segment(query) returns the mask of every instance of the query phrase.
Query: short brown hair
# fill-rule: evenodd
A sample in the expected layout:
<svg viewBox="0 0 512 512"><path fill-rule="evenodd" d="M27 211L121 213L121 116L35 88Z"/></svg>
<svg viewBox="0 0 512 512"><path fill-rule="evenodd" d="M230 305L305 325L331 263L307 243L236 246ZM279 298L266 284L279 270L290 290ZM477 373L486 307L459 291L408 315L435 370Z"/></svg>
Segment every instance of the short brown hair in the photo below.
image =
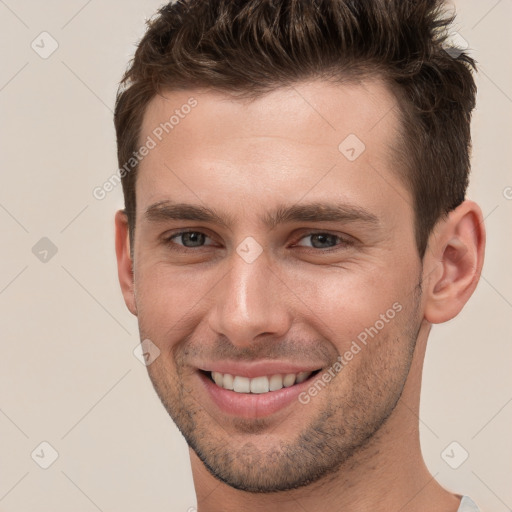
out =
<svg viewBox="0 0 512 512"><path fill-rule="evenodd" d="M117 137L119 167L125 167L138 147L142 121L147 105L154 96L164 90L179 90L204 87L251 97L257 97L280 87L315 78L342 80L378 76L386 81L397 98L400 109L401 131L397 152L403 156L405 170L402 174L414 200L416 241L420 258L424 255L429 235L437 221L464 201L469 176L471 139L470 128L471 113L475 105L476 87L472 72L477 65L465 52L447 47L448 30L454 18L443 12L443 2L438 0L178 0L162 7L152 19L123 78L117 95L114 118ZM132 247L135 223L137 163L121 176Z"/></svg>

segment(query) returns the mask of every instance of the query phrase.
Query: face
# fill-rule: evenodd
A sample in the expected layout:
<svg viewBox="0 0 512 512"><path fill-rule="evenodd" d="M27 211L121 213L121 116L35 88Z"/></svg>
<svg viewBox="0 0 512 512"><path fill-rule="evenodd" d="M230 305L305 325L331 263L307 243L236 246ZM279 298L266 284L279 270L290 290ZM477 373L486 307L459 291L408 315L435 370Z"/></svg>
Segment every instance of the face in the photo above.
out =
<svg viewBox="0 0 512 512"><path fill-rule="evenodd" d="M249 102L210 91L169 92L152 100L145 114L140 140L157 142L140 164L136 188L137 205L134 250L134 293L131 308L138 317L141 339L149 339L161 352L148 367L149 375L162 402L191 447L213 475L236 488L259 493L296 488L333 474L359 454L392 414L406 382L421 319L419 280L421 264L416 248L411 194L402 182L393 153L399 126L394 98L384 85L375 80L356 84L303 83L289 89L281 89ZM157 130L175 114L171 128Z"/></svg>

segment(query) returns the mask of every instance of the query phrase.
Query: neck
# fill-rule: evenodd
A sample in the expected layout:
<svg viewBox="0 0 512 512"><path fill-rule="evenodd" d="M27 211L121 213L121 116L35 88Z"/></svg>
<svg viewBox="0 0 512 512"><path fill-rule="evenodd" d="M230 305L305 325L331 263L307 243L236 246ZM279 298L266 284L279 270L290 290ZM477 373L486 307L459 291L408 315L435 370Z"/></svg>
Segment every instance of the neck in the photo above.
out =
<svg viewBox="0 0 512 512"><path fill-rule="evenodd" d="M393 510L403 512L420 512L434 509L439 512L456 512L460 503L460 496L449 493L438 484L425 465L421 452L419 433L419 402L422 368L429 326L425 323L421 329L409 375L400 400L388 420L366 445L342 466L335 474L307 486L294 490L268 494L258 494L237 490L218 480L211 475L194 452L190 450L191 464L198 504L198 512L233 512L241 510L249 512L271 511L294 512L298 510L366 512L376 510Z"/></svg>

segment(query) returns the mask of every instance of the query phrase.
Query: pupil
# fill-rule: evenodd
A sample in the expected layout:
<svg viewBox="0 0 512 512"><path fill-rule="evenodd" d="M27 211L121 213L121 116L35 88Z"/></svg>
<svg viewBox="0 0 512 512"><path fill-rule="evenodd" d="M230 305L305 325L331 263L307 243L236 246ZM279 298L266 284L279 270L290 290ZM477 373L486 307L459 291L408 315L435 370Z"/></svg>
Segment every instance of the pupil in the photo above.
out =
<svg viewBox="0 0 512 512"><path fill-rule="evenodd" d="M326 245L330 247L331 246L335 244L333 244L329 245L329 242L335 242L335 238L337 238L333 235L325 234L313 234L312 237L313 246L318 249L317 244L314 243L315 239L316 240L320 241L320 245L323 247L327 246Z"/></svg>
<svg viewBox="0 0 512 512"><path fill-rule="evenodd" d="M191 245L187 245L190 246L198 246L202 245L203 242L204 244L204 234L196 232L189 232L182 235L182 238L185 246L189 241Z"/></svg>

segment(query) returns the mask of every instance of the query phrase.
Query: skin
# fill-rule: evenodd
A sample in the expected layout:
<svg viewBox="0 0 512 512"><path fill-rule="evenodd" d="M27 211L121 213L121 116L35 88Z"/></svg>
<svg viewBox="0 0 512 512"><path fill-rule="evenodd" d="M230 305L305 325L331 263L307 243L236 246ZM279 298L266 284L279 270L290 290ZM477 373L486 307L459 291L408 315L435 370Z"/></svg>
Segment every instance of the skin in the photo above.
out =
<svg viewBox="0 0 512 512"><path fill-rule="evenodd" d="M127 307L138 319L141 339L150 339L162 353L147 369L158 396L188 441L199 512L331 510L336 510L457 511L461 497L444 490L430 475L421 455L418 422L422 367L430 325L449 320L458 314L476 287L483 263L485 236L481 208L468 200L435 226L423 261L418 254L414 237L414 212L411 194L400 177L393 151L401 127L394 98L384 84L374 79L349 85L314 81L279 89L250 102L209 90L172 91L153 98L145 114L141 134L142 141L192 96L199 103L141 162L136 186L137 210L132 261L126 217L122 211L116 213L116 245L119 279ZM353 340L398 302L402 308L308 405L297 401L265 418L238 418L222 413L203 390L196 370L201 361L275 359L301 364L315 363L324 371L349 349ZM279 206L325 202L353 206L374 216L375 222L359 220L286 222L271 228L260 219ZM167 200L213 208L228 224L193 220L149 219L145 212L153 204ZM337 148L350 133L365 143L367 150L351 162ZM263 251L253 263L246 263L235 250L248 235L259 243ZM184 229L205 233L198 245L182 237L164 240ZM325 233L337 236L317 239L313 234Z"/></svg>

